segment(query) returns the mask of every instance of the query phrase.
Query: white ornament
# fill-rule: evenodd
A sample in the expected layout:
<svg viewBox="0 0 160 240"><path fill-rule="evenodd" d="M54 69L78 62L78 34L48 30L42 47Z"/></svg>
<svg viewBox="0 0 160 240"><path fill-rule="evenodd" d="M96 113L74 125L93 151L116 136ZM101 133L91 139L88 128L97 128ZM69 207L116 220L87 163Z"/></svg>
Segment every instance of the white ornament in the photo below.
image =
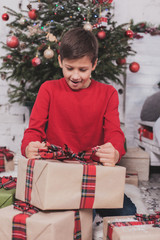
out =
<svg viewBox="0 0 160 240"><path fill-rule="evenodd" d="M49 46L44 52L44 57L48 59L51 59L54 55L54 53L52 49L51 50Z"/></svg>
<svg viewBox="0 0 160 240"><path fill-rule="evenodd" d="M23 16L19 21L20 26L21 25L24 25L26 21L26 20Z"/></svg>
<svg viewBox="0 0 160 240"><path fill-rule="evenodd" d="M92 31L93 27L88 21L86 24L85 22L85 26L84 24L83 28L88 31Z"/></svg>

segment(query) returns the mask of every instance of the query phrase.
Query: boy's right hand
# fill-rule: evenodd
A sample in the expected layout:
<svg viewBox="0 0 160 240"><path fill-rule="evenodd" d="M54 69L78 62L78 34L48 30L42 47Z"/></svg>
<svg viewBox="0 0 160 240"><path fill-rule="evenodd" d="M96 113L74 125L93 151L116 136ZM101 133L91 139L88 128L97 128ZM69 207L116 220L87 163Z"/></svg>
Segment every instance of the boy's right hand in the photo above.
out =
<svg viewBox="0 0 160 240"><path fill-rule="evenodd" d="M30 142L27 146L25 150L25 154L27 158L31 159L36 158L40 158L40 156L38 152L38 149L46 149L45 143L43 141L42 143L38 141L32 142L34 141Z"/></svg>

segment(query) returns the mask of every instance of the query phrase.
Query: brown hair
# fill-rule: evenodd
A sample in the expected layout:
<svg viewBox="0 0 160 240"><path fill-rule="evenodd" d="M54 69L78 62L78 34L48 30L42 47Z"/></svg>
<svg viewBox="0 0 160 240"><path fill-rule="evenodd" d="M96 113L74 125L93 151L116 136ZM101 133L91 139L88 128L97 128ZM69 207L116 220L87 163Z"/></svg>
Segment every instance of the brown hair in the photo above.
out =
<svg viewBox="0 0 160 240"><path fill-rule="evenodd" d="M93 66L98 56L98 42L96 36L90 31L88 31L82 28L78 27L79 28L74 28L66 32L62 38L61 44L60 47L60 54L61 60L62 62L64 58L72 59L76 59L81 58L85 56L88 56L90 59L92 63Z"/></svg>

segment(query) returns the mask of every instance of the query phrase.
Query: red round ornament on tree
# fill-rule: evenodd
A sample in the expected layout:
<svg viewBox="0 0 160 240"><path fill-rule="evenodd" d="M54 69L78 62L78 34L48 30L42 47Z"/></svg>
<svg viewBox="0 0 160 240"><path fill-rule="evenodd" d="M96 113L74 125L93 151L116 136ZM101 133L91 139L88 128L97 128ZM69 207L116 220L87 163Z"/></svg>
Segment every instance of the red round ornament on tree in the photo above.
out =
<svg viewBox="0 0 160 240"><path fill-rule="evenodd" d="M132 30L128 29L125 33L125 35L129 38L133 38L134 34Z"/></svg>
<svg viewBox="0 0 160 240"><path fill-rule="evenodd" d="M17 37L15 36L9 36L7 39L7 46L11 48L15 48L18 47L19 43L19 41Z"/></svg>
<svg viewBox="0 0 160 240"><path fill-rule="evenodd" d="M2 18L5 22L6 21L9 19L9 15L6 13L5 12L2 16Z"/></svg>
<svg viewBox="0 0 160 240"><path fill-rule="evenodd" d="M33 9L28 12L28 17L29 15L30 19L35 20L37 17L36 11L37 13L36 9Z"/></svg>
<svg viewBox="0 0 160 240"><path fill-rule="evenodd" d="M120 58L116 60L116 62L119 66L120 65L126 64L126 59L124 58Z"/></svg>
<svg viewBox="0 0 160 240"><path fill-rule="evenodd" d="M132 62L129 66L130 71L134 73L139 71L140 67L140 65L136 62Z"/></svg>
<svg viewBox="0 0 160 240"><path fill-rule="evenodd" d="M106 35L105 31L102 30L97 33L97 37L102 40L105 39Z"/></svg>
<svg viewBox="0 0 160 240"><path fill-rule="evenodd" d="M40 58L36 57L32 59L32 66L36 67L37 66L41 64L41 62Z"/></svg>

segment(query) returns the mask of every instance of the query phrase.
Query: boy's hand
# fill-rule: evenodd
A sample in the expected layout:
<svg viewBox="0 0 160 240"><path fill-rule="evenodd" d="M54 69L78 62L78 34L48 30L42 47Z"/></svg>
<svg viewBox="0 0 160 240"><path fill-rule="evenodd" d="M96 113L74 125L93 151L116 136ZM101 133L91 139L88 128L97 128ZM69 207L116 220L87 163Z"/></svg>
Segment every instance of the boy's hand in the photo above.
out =
<svg viewBox="0 0 160 240"><path fill-rule="evenodd" d="M96 156L99 157L101 163L105 166L110 166L114 167L118 161L119 159L119 153L113 146L110 142L108 142L103 145L99 146L99 148L97 152L96 151Z"/></svg>
<svg viewBox="0 0 160 240"><path fill-rule="evenodd" d="M30 142L27 146L25 150L25 154L27 158L31 159L35 158L39 158L40 157L38 151L38 149L46 149L45 143L43 141L42 143L38 141L32 142L34 141Z"/></svg>

